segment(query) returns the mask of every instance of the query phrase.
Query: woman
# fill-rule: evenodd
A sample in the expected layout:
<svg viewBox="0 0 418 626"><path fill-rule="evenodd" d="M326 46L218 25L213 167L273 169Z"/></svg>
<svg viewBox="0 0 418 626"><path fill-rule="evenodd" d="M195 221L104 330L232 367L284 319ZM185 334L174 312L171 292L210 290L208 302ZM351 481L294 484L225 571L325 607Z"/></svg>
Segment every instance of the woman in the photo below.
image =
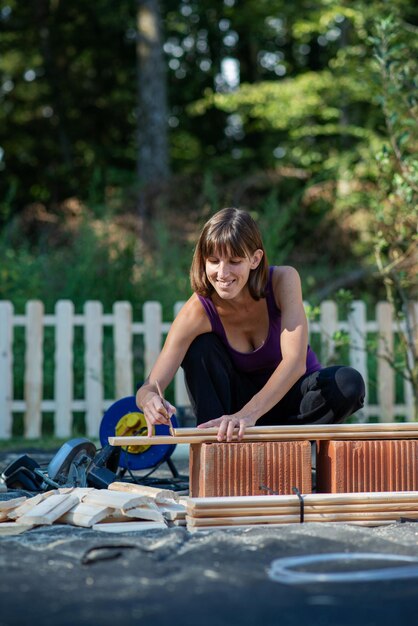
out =
<svg viewBox="0 0 418 626"><path fill-rule="evenodd" d="M199 428L218 427L217 441L241 440L247 426L267 424L339 423L363 406L365 391L362 376L353 368L341 366L323 368L308 344L307 322L304 309L299 275L294 268L286 266L269 267L258 226L247 212L232 207L217 212L204 226L195 249L190 275L193 294L183 307L172 324L163 348L147 380L137 392L136 400L146 419L150 436L154 424L167 424L176 408L158 394L158 383L165 389L181 365L184 369L186 384Z"/></svg>

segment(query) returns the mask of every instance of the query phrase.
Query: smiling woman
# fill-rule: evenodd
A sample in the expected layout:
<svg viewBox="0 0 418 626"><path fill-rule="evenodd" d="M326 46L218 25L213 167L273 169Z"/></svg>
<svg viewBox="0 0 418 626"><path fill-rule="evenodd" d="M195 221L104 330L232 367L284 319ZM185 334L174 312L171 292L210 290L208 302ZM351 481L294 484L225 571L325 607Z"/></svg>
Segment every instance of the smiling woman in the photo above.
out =
<svg viewBox="0 0 418 626"><path fill-rule="evenodd" d="M363 405L365 390L362 376L353 368L341 366L323 368L308 343L307 322L304 309L299 274L294 268L285 266L269 266L258 226L247 212L232 207L217 212L204 226L196 246L190 272L191 283L194 293L178 314L169 332L162 351L145 383L137 392L137 403L144 413L150 433L154 424L166 423L176 409L158 394L157 379L163 389L169 384L180 365L184 370L187 387L199 428L218 427L218 441L231 441L236 433L241 440L246 428L258 424L296 424L341 422Z"/></svg>
<svg viewBox="0 0 418 626"><path fill-rule="evenodd" d="M215 214L205 225L200 236L194 252L190 275L192 290L204 297L211 296L215 288L212 279L219 271L224 272L224 266L220 266L216 272L216 265L222 260L223 265L227 259L230 265L236 268L240 265L250 264L249 271L247 276L249 292L253 299L258 300L263 296L267 280L268 270L267 260L260 232L257 226L248 213L234 209L226 209Z"/></svg>

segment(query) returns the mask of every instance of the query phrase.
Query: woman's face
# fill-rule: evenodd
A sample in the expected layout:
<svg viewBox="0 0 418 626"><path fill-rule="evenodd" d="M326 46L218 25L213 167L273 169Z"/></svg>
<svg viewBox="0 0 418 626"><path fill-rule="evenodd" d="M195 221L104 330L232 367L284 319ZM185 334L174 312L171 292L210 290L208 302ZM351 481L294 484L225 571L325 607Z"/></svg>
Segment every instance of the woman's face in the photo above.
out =
<svg viewBox="0 0 418 626"><path fill-rule="evenodd" d="M258 250L246 257L240 257L222 253L215 252L206 259L205 267L207 276L210 283L221 298L226 299L232 299L239 295L247 284L250 273L250 271L258 266L262 258L263 254L262 250Z"/></svg>

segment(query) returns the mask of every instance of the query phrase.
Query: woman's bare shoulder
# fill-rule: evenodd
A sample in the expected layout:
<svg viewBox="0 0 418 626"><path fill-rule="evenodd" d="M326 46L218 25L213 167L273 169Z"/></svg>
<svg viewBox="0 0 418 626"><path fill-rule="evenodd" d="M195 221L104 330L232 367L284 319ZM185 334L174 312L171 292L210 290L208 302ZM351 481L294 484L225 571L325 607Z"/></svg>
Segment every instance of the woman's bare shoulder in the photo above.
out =
<svg viewBox="0 0 418 626"><path fill-rule="evenodd" d="M210 321L201 302L196 294L193 294L184 304L177 315L173 323L173 326L178 328L180 327L196 335L202 333L212 331Z"/></svg>
<svg viewBox="0 0 418 626"><path fill-rule="evenodd" d="M302 297L301 284L300 276L297 270L291 266L286 266L274 266L272 280L272 286L276 302L279 308L283 308L285 302L288 302L290 297L292 300L296 297L298 299Z"/></svg>
<svg viewBox="0 0 418 626"><path fill-rule="evenodd" d="M292 266L282 265L284 266L273 266L273 274L272 278L273 288L276 286L285 285L291 283L295 283L300 284L300 276L297 270Z"/></svg>

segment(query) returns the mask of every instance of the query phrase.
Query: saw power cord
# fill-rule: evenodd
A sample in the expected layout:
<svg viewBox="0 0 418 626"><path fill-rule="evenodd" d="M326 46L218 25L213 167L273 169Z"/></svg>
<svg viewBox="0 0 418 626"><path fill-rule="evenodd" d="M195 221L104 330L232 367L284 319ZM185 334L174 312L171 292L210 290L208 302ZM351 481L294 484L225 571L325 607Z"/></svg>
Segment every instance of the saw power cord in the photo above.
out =
<svg viewBox="0 0 418 626"><path fill-rule="evenodd" d="M131 468L129 466L129 460L128 453L125 449L124 451L123 449L122 454L124 454L126 458L126 469L133 482L136 484L140 484L140 481L144 480L151 476L165 461L164 459L159 462L146 474L143 476L139 477L135 477L135 476L132 472Z"/></svg>

